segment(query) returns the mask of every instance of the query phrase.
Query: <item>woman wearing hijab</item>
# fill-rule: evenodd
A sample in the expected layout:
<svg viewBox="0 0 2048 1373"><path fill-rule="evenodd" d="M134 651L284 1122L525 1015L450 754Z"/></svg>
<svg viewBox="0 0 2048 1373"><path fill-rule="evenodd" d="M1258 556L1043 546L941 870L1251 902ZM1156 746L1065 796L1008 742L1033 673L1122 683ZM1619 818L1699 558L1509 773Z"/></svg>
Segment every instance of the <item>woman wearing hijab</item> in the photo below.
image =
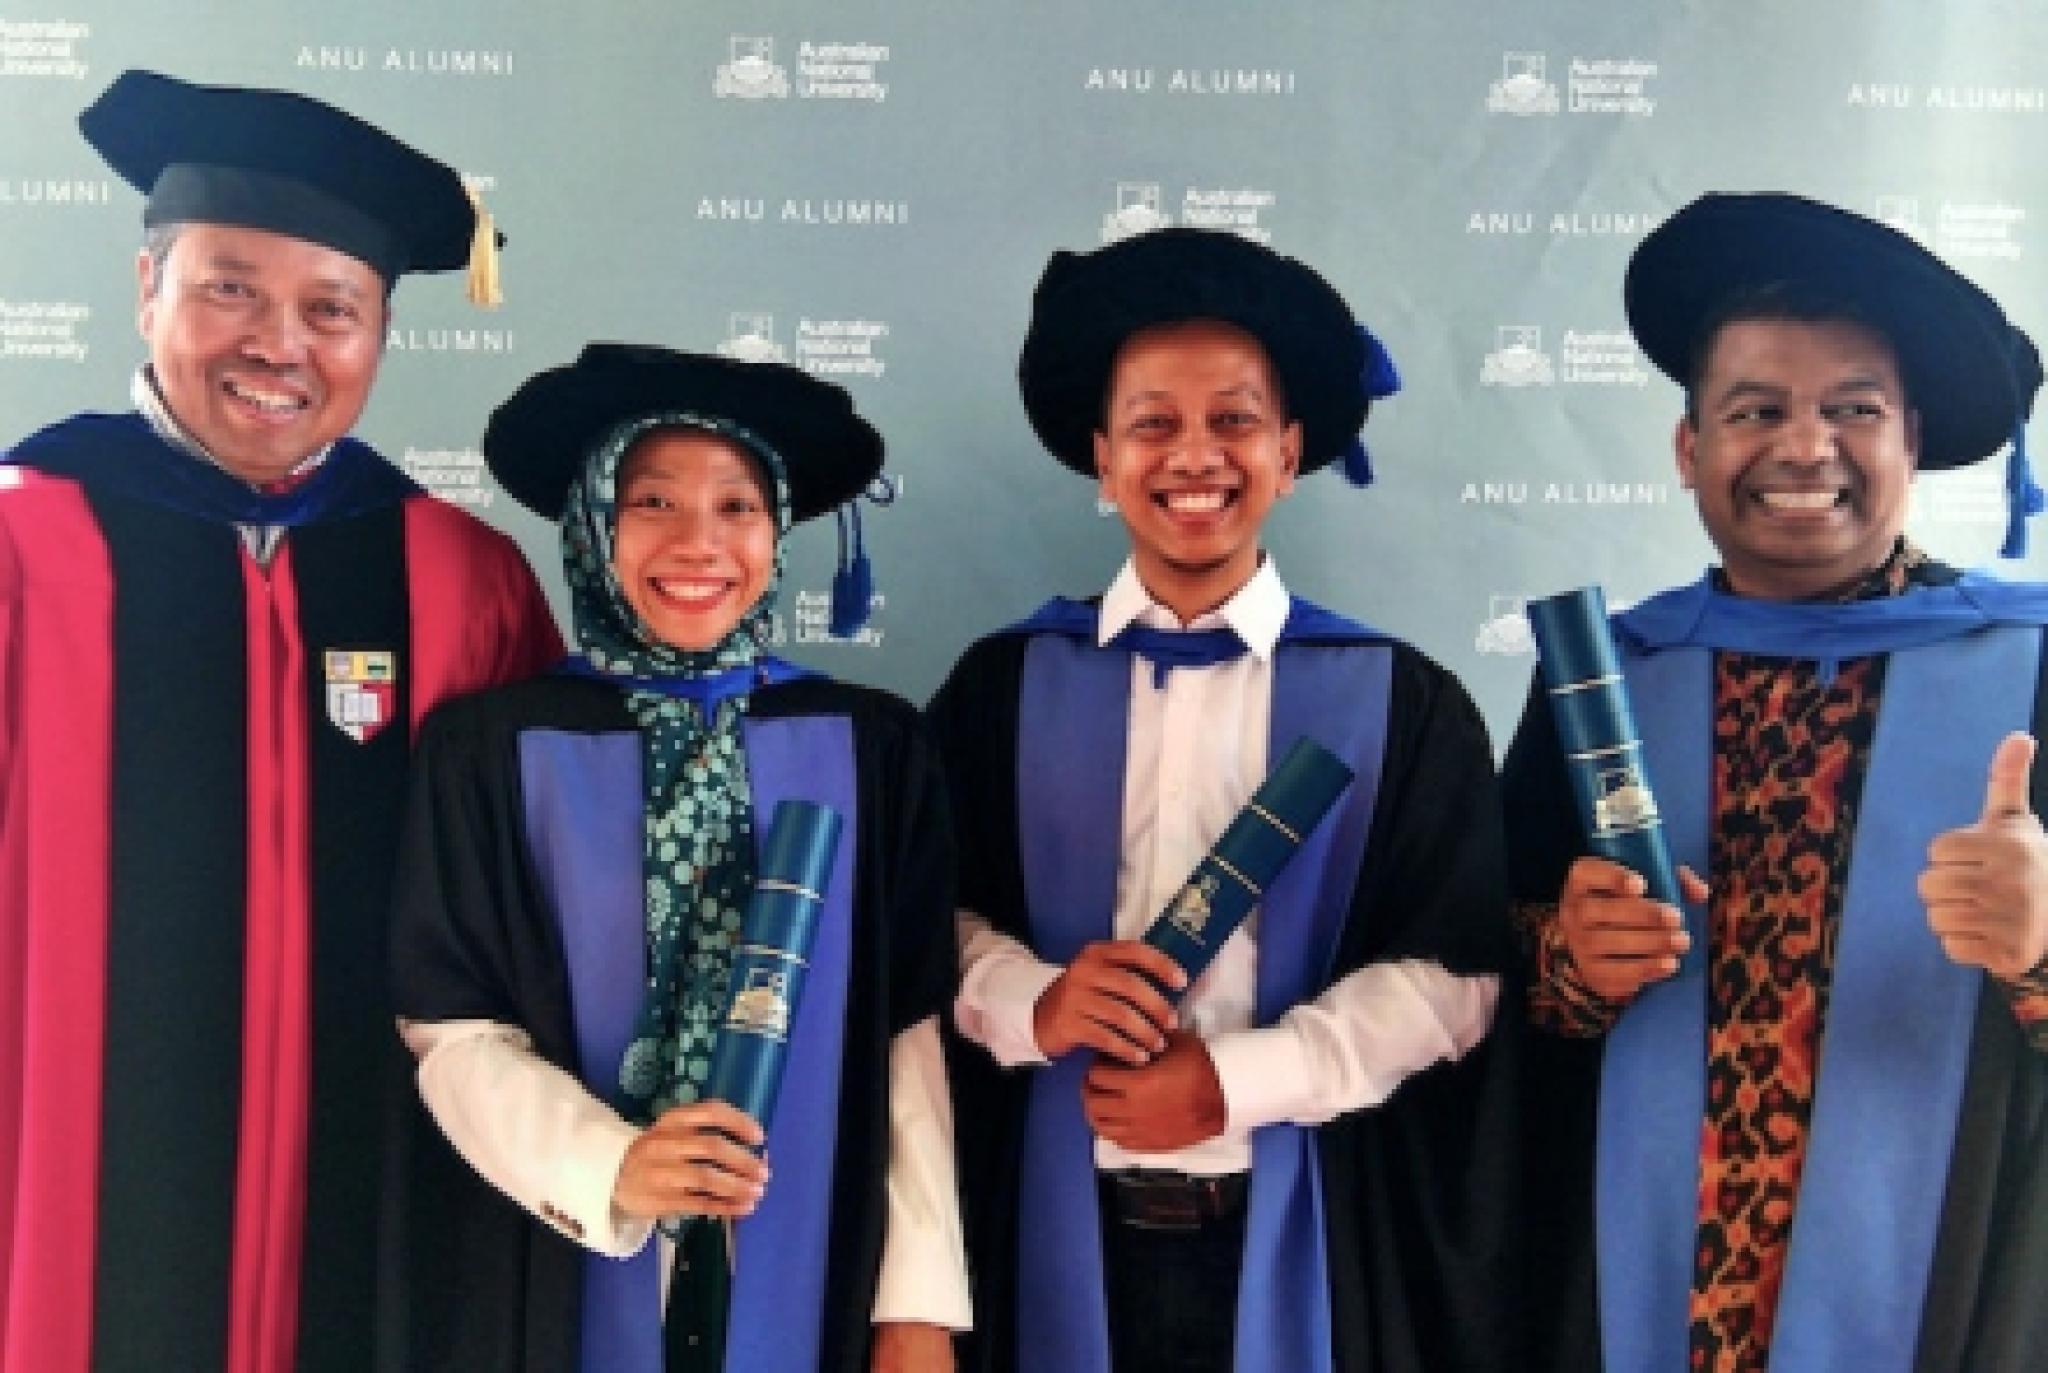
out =
<svg viewBox="0 0 2048 1373"><path fill-rule="evenodd" d="M546 678L461 701L438 713L424 733L397 886L393 957L395 1000L426 1104L473 1173L444 1160L420 1160L405 1209L410 1356L418 1367L594 1373L952 1367L949 1330L968 1323L946 1088L935 1024L951 993L951 844L936 769L914 711L894 696L825 679L765 653L788 527L856 499L879 474L883 444L840 389L797 370L625 345L590 345L575 364L536 375L493 415L483 448L494 475L516 500L559 523L578 654ZM778 801L797 797L837 809L845 823L787 1049L785 1081L768 1129L703 1093L761 838Z"/></svg>

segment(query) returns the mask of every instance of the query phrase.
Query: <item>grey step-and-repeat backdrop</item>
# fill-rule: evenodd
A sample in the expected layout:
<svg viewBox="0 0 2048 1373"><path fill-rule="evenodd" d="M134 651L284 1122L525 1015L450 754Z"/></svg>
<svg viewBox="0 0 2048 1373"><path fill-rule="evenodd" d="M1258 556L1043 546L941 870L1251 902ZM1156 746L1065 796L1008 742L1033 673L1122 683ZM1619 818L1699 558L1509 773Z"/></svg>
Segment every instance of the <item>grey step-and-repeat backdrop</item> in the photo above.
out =
<svg viewBox="0 0 2048 1373"><path fill-rule="evenodd" d="M1118 1L758 0L748 3L353 0L349 3L15 0L0 27L0 445L70 410L120 408L140 350L133 323L139 197L105 171L75 132L73 117L121 68L146 65L205 82L288 86L345 106L451 161L478 184L509 236L504 309L472 311L453 276L401 288L380 383L360 431L425 483L516 535L559 593L553 532L495 492L476 452L485 416L524 377L603 337L788 360L848 386L886 435L901 501L867 521L881 590L871 627L850 644L824 637L833 543L829 522L798 533L780 619L791 656L922 699L969 639L1053 593L1097 590L1117 566L1122 537L1091 489L1041 454L1015 400L1014 365L1032 286L1047 254L1167 224L1233 228L1317 265L1391 346L1408 385L1367 427L1381 481L1365 493L1323 475L1277 510L1269 544L1297 590L1412 639L1466 680L1504 743L1533 661L1518 607L1529 597L1596 579L1622 604L1697 573L1710 554L1669 457L1678 394L1633 351L1618 292L1629 251L1669 211L1704 190L1794 189L1893 221L1947 256L2039 335L2048 318L2048 9L2037 0L1520 3L1509 0ZM2002 531L2000 472L1992 465L1918 482L1912 530L1952 561L1989 561Z"/></svg>

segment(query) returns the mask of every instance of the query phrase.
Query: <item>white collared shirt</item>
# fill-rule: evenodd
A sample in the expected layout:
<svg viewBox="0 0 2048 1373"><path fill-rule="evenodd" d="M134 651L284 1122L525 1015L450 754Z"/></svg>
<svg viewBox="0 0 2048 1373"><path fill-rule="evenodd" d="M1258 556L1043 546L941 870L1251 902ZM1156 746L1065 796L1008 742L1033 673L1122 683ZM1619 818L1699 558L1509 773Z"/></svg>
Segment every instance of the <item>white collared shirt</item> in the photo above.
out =
<svg viewBox="0 0 2048 1373"><path fill-rule="evenodd" d="M1250 1166L1250 1131L1280 1121L1312 1126L1385 1100L1407 1076L1436 1062L1460 1057L1486 1034L1499 988L1494 976L1455 976L1433 962L1409 960L1368 965L1266 1027L1254 1027L1258 912L1253 913L1182 1000L1180 1021L1205 1039L1227 1103L1227 1123L1221 1135L1171 1154L1133 1154L1097 1138L1094 1155L1099 1169L1140 1167L1206 1175L1243 1171ZM1206 667L1174 669L1158 687L1149 661L1133 657L1114 936L1139 939L1266 776L1274 653L1291 601L1270 557L1253 576L1220 607L1185 624L1150 596L1129 561L1106 592L1099 615L1098 642L1105 644L1133 623L1164 630L1231 628L1248 647L1242 658ZM960 1029L1007 1066L1044 1064L1033 1029L1033 1007L1060 972L973 912L959 912L963 979L954 1010Z"/></svg>

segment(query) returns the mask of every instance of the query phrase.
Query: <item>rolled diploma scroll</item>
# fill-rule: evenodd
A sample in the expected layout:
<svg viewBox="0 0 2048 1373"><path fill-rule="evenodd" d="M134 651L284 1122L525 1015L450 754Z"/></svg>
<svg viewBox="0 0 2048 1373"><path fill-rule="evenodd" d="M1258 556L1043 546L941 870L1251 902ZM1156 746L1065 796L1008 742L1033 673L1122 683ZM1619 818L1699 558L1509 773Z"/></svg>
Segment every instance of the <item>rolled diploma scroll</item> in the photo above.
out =
<svg viewBox="0 0 2048 1373"><path fill-rule="evenodd" d="M1222 834L1142 939L1168 955L1186 972L1191 987L1354 778L1351 767L1306 736L1296 742Z"/></svg>
<svg viewBox="0 0 2048 1373"><path fill-rule="evenodd" d="M1540 669L1590 848L1597 854L1644 876L1651 898L1676 905L1680 902L1678 882L1654 797L1601 589L1596 585L1529 602L1527 614L1540 655Z"/></svg>
<svg viewBox="0 0 2048 1373"><path fill-rule="evenodd" d="M831 808L798 799L778 803L761 855L755 889L749 901L733 963L729 1003L715 1043L703 1098L726 1101L767 1129L782 1080L787 1049L815 933L842 828L842 817Z"/></svg>

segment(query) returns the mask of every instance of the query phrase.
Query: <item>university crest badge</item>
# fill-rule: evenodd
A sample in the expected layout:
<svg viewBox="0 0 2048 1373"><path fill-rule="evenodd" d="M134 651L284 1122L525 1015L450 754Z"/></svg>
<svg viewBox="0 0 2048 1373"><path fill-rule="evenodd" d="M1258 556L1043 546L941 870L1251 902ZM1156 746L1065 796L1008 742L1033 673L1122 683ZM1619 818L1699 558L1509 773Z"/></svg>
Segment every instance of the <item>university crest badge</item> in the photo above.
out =
<svg viewBox="0 0 2048 1373"><path fill-rule="evenodd" d="M1198 944L1204 944L1207 925L1212 914L1211 900L1218 888L1218 879L1211 873L1201 873L1184 887L1171 905L1168 917L1172 924Z"/></svg>
<svg viewBox="0 0 2048 1373"><path fill-rule="evenodd" d="M336 727L358 743L368 743L392 720L397 704L397 654L387 650L329 650L323 653L328 718Z"/></svg>
<svg viewBox="0 0 2048 1373"><path fill-rule="evenodd" d="M780 968L752 967L747 970L747 985L733 998L726 1024L726 1028L780 1041L787 1040L793 1014L789 999L787 974Z"/></svg>

